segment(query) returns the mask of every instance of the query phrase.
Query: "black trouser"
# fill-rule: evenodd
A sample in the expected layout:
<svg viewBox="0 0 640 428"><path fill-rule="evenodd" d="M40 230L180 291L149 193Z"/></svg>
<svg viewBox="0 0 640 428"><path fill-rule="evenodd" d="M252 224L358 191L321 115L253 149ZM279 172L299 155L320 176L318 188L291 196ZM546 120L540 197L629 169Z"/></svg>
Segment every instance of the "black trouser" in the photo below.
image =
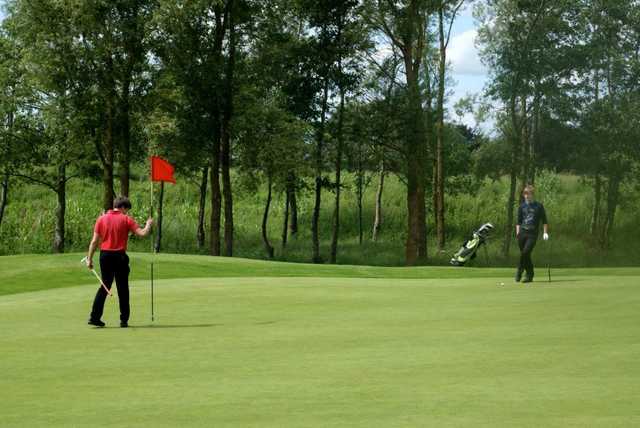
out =
<svg viewBox="0 0 640 428"><path fill-rule="evenodd" d="M521 231L518 237L518 242L521 254L518 269L519 273L525 272L529 278L533 279L534 275L534 268L531 256L533 250L536 244L537 240L537 233L533 233L524 231Z"/></svg>
<svg viewBox="0 0 640 428"><path fill-rule="evenodd" d="M127 323L130 315L128 276L130 271L129 266L129 259L126 252L101 251L100 256L100 264L101 274L103 282L110 291L114 278L115 278L120 310L120 320ZM107 293L101 285L97 292L94 300L90 317L93 320L100 320L102 316Z"/></svg>

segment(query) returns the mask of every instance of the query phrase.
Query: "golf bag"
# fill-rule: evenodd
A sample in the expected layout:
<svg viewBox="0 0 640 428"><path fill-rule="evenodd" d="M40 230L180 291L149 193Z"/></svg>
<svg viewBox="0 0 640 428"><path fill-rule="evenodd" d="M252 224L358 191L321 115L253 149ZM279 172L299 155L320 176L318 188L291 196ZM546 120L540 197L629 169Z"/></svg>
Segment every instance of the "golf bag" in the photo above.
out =
<svg viewBox="0 0 640 428"><path fill-rule="evenodd" d="M469 261L475 258L477 252L481 245L485 244L488 237L494 228L494 226L490 223L484 223L479 229L475 231L470 239L466 241L450 260L450 264L454 266L464 266Z"/></svg>

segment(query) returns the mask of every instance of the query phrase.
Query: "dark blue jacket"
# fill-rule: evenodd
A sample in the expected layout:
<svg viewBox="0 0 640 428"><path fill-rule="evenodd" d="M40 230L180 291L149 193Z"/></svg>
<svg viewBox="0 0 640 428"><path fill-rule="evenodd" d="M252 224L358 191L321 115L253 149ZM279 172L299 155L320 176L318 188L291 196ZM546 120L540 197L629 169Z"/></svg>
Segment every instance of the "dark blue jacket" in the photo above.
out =
<svg viewBox="0 0 640 428"><path fill-rule="evenodd" d="M539 227L540 223L547 224L547 216L543 204L536 201L529 203L525 201L519 206L518 213L517 223L520 227L521 231L537 235L539 231Z"/></svg>

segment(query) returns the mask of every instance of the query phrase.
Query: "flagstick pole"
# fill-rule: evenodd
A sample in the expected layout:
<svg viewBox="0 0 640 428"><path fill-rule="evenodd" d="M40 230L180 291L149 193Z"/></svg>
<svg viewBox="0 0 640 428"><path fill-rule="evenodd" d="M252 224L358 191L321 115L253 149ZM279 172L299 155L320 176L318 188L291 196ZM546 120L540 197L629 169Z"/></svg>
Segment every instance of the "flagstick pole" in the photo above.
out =
<svg viewBox="0 0 640 428"><path fill-rule="evenodd" d="M154 243L155 228L153 228L153 232L150 239L151 243L151 256L152 254L151 260L150 273L151 295L151 321L154 322L154 260L155 256ZM151 203L150 210L150 217L153 218L153 181L154 180L150 179L150 199Z"/></svg>

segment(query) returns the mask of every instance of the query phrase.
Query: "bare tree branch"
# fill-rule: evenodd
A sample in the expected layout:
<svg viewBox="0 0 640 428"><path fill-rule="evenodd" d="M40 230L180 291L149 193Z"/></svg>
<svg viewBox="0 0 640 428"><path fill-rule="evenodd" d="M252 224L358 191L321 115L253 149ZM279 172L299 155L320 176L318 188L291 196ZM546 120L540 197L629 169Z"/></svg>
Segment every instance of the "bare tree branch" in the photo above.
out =
<svg viewBox="0 0 640 428"><path fill-rule="evenodd" d="M457 14L459 10L463 4L465 0L460 0L460 1L454 9L449 25L449 27L447 33L446 40L444 45L446 50L447 46L448 47L452 30L452 27L455 20Z"/></svg>
<svg viewBox="0 0 640 428"><path fill-rule="evenodd" d="M57 190L55 186L45 181L37 179L33 177L27 175L16 173L10 173L9 175L27 180L37 184L39 184L47 187L55 192L57 192Z"/></svg>

